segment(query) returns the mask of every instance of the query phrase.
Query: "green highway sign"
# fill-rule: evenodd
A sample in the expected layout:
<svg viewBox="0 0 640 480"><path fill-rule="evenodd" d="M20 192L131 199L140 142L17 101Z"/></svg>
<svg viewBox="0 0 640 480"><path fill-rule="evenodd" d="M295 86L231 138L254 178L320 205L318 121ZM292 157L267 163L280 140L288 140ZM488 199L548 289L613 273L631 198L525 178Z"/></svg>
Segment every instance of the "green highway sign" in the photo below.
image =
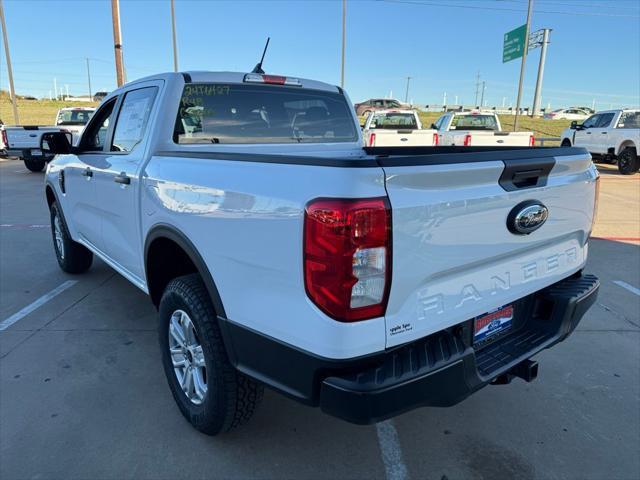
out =
<svg viewBox="0 0 640 480"><path fill-rule="evenodd" d="M525 24L509 32L504 35L503 54L503 63L522 57L524 53L526 32L526 24Z"/></svg>

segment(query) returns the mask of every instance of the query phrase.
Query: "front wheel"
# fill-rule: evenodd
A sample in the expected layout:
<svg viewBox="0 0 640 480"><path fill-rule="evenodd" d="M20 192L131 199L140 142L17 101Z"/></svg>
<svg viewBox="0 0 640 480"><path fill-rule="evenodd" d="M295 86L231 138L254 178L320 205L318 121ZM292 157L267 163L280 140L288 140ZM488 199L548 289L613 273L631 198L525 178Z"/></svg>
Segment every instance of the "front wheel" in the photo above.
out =
<svg viewBox="0 0 640 480"><path fill-rule="evenodd" d="M55 201L50 208L50 217L52 234L56 258L61 269L65 272L75 274L82 273L89 269L92 263L93 257L92 252L82 245L72 240L64 220L61 214L59 207Z"/></svg>
<svg viewBox="0 0 640 480"><path fill-rule="evenodd" d="M237 371L230 363L225 349L216 314L208 293L199 275L192 274L173 279L165 289L159 307L159 336L164 370L173 396L183 416L197 429L205 434L214 435L234 429L250 419L262 398L264 387Z"/></svg>
<svg viewBox="0 0 640 480"><path fill-rule="evenodd" d="M630 175L638 171L640 166L640 160L637 155L636 149L631 147L627 147L619 154L617 158L618 168L619 172L624 175Z"/></svg>
<svg viewBox="0 0 640 480"><path fill-rule="evenodd" d="M32 172L41 172L44 168L46 164L45 160L37 159L25 159L24 161L26 168Z"/></svg>

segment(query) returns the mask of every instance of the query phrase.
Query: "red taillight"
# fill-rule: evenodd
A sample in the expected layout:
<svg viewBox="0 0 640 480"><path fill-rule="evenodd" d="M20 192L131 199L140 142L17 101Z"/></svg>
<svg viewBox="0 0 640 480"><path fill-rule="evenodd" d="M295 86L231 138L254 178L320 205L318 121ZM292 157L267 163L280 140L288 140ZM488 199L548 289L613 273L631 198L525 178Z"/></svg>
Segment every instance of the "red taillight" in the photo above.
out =
<svg viewBox="0 0 640 480"><path fill-rule="evenodd" d="M278 85L297 86L303 86L300 80L296 78L274 75L263 74L249 73L244 76L244 82L249 83L258 83Z"/></svg>
<svg viewBox="0 0 640 480"><path fill-rule="evenodd" d="M471 144L471 136L470 134L466 134L464 138L463 145L466 146L470 146Z"/></svg>
<svg viewBox="0 0 640 480"><path fill-rule="evenodd" d="M363 320L385 315L389 292L391 275L391 210L387 197L365 199L318 199L309 203L305 209L304 230L304 266L305 288L310 299L325 313L336 320L347 322Z"/></svg>
<svg viewBox="0 0 640 480"><path fill-rule="evenodd" d="M263 75L262 76L264 83L282 85L284 85L286 81L287 77L283 76L271 75L265 75L267 74Z"/></svg>
<svg viewBox="0 0 640 480"><path fill-rule="evenodd" d="M533 147L535 144L535 138L532 134L529 139L529 146Z"/></svg>
<svg viewBox="0 0 640 480"><path fill-rule="evenodd" d="M8 147L8 140L6 130L2 129L1 131L2 139L3 144L7 147Z"/></svg>
<svg viewBox="0 0 640 480"><path fill-rule="evenodd" d="M437 133L435 133L433 134L433 138L432 145L434 146L438 146L439 144L439 137Z"/></svg>
<svg viewBox="0 0 640 480"><path fill-rule="evenodd" d="M375 146L376 135L375 133L371 133L369 139L369 146Z"/></svg>

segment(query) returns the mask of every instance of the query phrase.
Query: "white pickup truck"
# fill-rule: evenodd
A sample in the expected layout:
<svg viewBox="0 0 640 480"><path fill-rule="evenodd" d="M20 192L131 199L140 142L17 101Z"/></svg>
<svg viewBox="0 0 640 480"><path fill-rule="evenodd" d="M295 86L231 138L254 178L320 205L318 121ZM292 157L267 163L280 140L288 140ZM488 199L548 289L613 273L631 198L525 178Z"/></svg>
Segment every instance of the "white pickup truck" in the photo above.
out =
<svg viewBox="0 0 640 480"><path fill-rule="evenodd" d="M414 110L402 110L394 109L392 110L382 110L371 112L366 119L363 129L363 135L365 146L372 147L382 147L401 146L405 147L422 146L438 146L438 135L436 131L431 129L423 129L422 124L416 111Z"/></svg>
<svg viewBox="0 0 640 480"><path fill-rule="evenodd" d="M581 124L572 121L571 127L563 131L561 135L561 146L578 146L587 149L594 158L617 163L620 174L629 175L639 171L640 165L639 151L640 147L640 109L621 109L598 112L591 116Z"/></svg>
<svg viewBox="0 0 640 480"><path fill-rule="evenodd" d="M39 172L43 170L47 161L51 158L45 155L40 148L41 138L44 133L57 132L66 132L71 134L73 144L77 141L82 130L95 111L94 107L66 107L59 110L56 116L56 126L15 126L5 127L3 136L6 143L6 152L8 156L15 156L23 160L28 170L35 172Z"/></svg>
<svg viewBox="0 0 640 480"><path fill-rule="evenodd" d="M192 72L159 74L124 85L106 97L74 147L61 132L44 134L42 148L57 157L48 165L44 189L50 212L55 257L63 271L76 274L87 271L96 255L148 295L157 309L162 362L169 386L182 414L200 431L214 435L242 424L254 413L264 385L327 413L357 424L374 423L417 407L454 405L488 384L507 383L517 376L531 382L539 369L531 357L567 338L595 300L600 282L584 272L597 197L598 174L587 152L582 148L364 147L357 116L342 88L311 80L262 74Z"/></svg>
<svg viewBox="0 0 640 480"><path fill-rule="evenodd" d="M503 132L498 116L494 112L469 111L467 112L448 112L441 116L432 126L439 133L439 144L444 146L448 145L463 146L493 146L498 147L533 146L535 142L533 132Z"/></svg>

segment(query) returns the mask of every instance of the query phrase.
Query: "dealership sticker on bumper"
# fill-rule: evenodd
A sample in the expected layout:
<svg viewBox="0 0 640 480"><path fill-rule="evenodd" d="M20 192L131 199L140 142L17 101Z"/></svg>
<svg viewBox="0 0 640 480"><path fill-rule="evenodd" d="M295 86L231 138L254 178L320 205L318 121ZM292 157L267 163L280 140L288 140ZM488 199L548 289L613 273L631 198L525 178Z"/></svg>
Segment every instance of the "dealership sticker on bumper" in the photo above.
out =
<svg viewBox="0 0 640 480"><path fill-rule="evenodd" d="M488 338L507 330L512 326L513 312L514 310L512 305L507 305L481 316L477 317L474 322L474 343L482 342Z"/></svg>

